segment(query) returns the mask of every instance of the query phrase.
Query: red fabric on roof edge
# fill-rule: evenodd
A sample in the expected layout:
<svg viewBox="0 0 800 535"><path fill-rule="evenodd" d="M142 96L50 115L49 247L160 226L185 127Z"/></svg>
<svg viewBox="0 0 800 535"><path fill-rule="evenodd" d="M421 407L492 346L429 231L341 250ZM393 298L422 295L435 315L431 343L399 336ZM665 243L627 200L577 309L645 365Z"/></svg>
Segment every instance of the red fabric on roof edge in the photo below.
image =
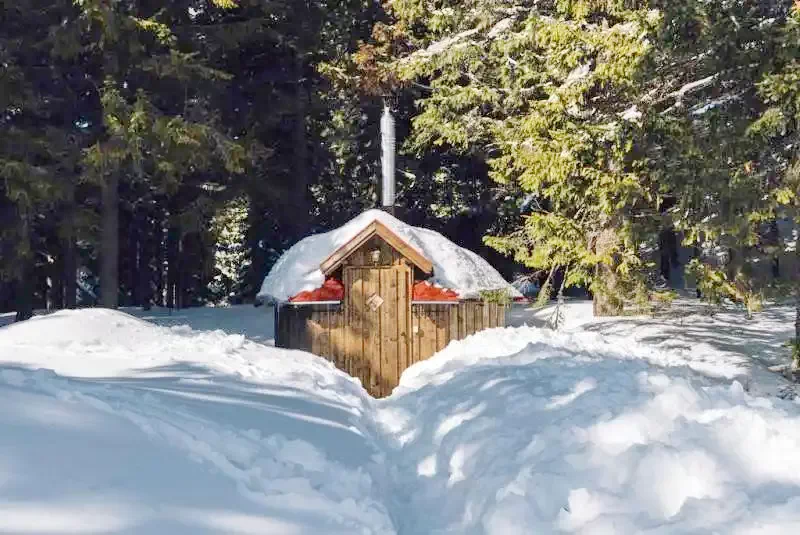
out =
<svg viewBox="0 0 800 535"><path fill-rule="evenodd" d="M289 302L305 302L328 301L339 301L343 299L344 293L344 287L342 283L334 278L331 278L326 280L322 287L313 290L301 292L289 299Z"/></svg>
<svg viewBox="0 0 800 535"><path fill-rule="evenodd" d="M301 292L289 299L289 302L339 301L343 299L344 293L344 287L341 282L333 278L325 281L322 287L313 290ZM414 283L412 297L413 301L459 301L458 294L452 290L444 288L437 287L425 281Z"/></svg>
<svg viewBox="0 0 800 535"><path fill-rule="evenodd" d="M425 281L417 282L413 287L413 295L412 299L415 301L458 301L459 299L458 294L452 290L443 288L437 287Z"/></svg>

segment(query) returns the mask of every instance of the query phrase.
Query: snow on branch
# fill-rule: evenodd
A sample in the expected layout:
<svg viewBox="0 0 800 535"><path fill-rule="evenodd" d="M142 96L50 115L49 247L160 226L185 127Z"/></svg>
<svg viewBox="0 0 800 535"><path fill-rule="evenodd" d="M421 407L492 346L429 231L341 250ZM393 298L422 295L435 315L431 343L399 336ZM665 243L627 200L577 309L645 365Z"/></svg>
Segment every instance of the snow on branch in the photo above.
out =
<svg viewBox="0 0 800 535"><path fill-rule="evenodd" d="M420 57L431 57L443 53L453 46L472 36L477 34L479 30L476 28L467 30L433 43L426 48L412 54L409 58Z"/></svg>
<svg viewBox="0 0 800 535"><path fill-rule="evenodd" d="M737 93L730 93L718 98L700 103L693 107L690 111L691 115L697 116L702 115L709 111L725 104L730 101L738 99L746 91L742 91Z"/></svg>
<svg viewBox="0 0 800 535"><path fill-rule="evenodd" d="M459 44L476 35L480 32L480 28L476 27L444 38L431 44L427 47L421 50L415 52L400 61L405 62L413 59L422 58L429 58L444 53L455 45ZM486 34L487 40L493 40L510 30L520 14L529 11L529 9L518 7L508 10L510 15L502 19L493 25ZM480 44L476 41L470 41L470 44Z"/></svg>
<svg viewBox="0 0 800 535"><path fill-rule="evenodd" d="M668 97L676 98L680 100L686 95L703 89L713 84L719 76L719 73L714 74L698 80L684 84L681 88L669 94Z"/></svg>

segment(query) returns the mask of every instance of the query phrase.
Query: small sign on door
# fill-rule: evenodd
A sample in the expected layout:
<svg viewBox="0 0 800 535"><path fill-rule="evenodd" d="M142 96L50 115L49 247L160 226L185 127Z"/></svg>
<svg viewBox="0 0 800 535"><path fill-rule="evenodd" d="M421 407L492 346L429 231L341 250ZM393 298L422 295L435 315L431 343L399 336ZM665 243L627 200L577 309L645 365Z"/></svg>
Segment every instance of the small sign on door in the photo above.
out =
<svg viewBox="0 0 800 535"><path fill-rule="evenodd" d="M366 303L370 308L373 312L378 310L384 302L384 300L381 296L376 293L370 296L366 301Z"/></svg>

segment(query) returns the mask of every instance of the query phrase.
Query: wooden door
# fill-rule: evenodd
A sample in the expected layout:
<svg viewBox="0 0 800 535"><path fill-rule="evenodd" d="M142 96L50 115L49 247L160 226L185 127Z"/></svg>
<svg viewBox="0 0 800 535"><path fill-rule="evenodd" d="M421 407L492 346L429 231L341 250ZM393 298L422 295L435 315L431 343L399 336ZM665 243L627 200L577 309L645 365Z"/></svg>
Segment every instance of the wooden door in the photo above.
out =
<svg viewBox="0 0 800 535"><path fill-rule="evenodd" d="M345 348L350 365L350 373L361 379L362 383L371 394L377 396L388 395L398 383L400 375L409 365L410 342L412 273L410 267L405 265L382 267L348 267L344 268L346 337Z"/></svg>

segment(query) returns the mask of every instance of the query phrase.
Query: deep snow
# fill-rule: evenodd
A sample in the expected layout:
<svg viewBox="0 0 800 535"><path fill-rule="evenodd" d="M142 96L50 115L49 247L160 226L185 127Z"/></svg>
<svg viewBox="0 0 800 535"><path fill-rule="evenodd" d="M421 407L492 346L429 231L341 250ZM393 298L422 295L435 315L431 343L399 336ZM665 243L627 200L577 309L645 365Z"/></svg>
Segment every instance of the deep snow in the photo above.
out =
<svg viewBox="0 0 800 535"><path fill-rule="evenodd" d="M532 327L495 329L452 344L432 359L408 369L393 396L376 402L352 379L315 356L266 346L272 325L267 308L243 307L180 312L198 330L174 325L178 314L136 312L162 325L101 309L56 313L0 330L0 533L30 533L423 534L652 533L788 534L800 531L800 414L797 403L752 394L772 391L780 380L765 369L757 349L784 336L784 309L777 308L749 324L738 315L739 330L721 331L735 316L683 313L682 318L591 321L581 303L569 307L563 333ZM548 312L520 314L517 322L540 323ZM734 342L752 339L746 350Z"/></svg>
<svg viewBox="0 0 800 535"><path fill-rule="evenodd" d="M307 237L296 244L282 255L264 280L258 297L263 300L285 301L302 291L308 291L322 286L325 278L318 266L329 256L353 238L371 223L377 219L433 263L433 276L430 282L455 291L463 298L475 298L483 291L504 289L513 297L522 296L487 261L475 253L457 245L439 233L432 230L408 225L384 211L372 209L364 212L341 227L331 231Z"/></svg>

